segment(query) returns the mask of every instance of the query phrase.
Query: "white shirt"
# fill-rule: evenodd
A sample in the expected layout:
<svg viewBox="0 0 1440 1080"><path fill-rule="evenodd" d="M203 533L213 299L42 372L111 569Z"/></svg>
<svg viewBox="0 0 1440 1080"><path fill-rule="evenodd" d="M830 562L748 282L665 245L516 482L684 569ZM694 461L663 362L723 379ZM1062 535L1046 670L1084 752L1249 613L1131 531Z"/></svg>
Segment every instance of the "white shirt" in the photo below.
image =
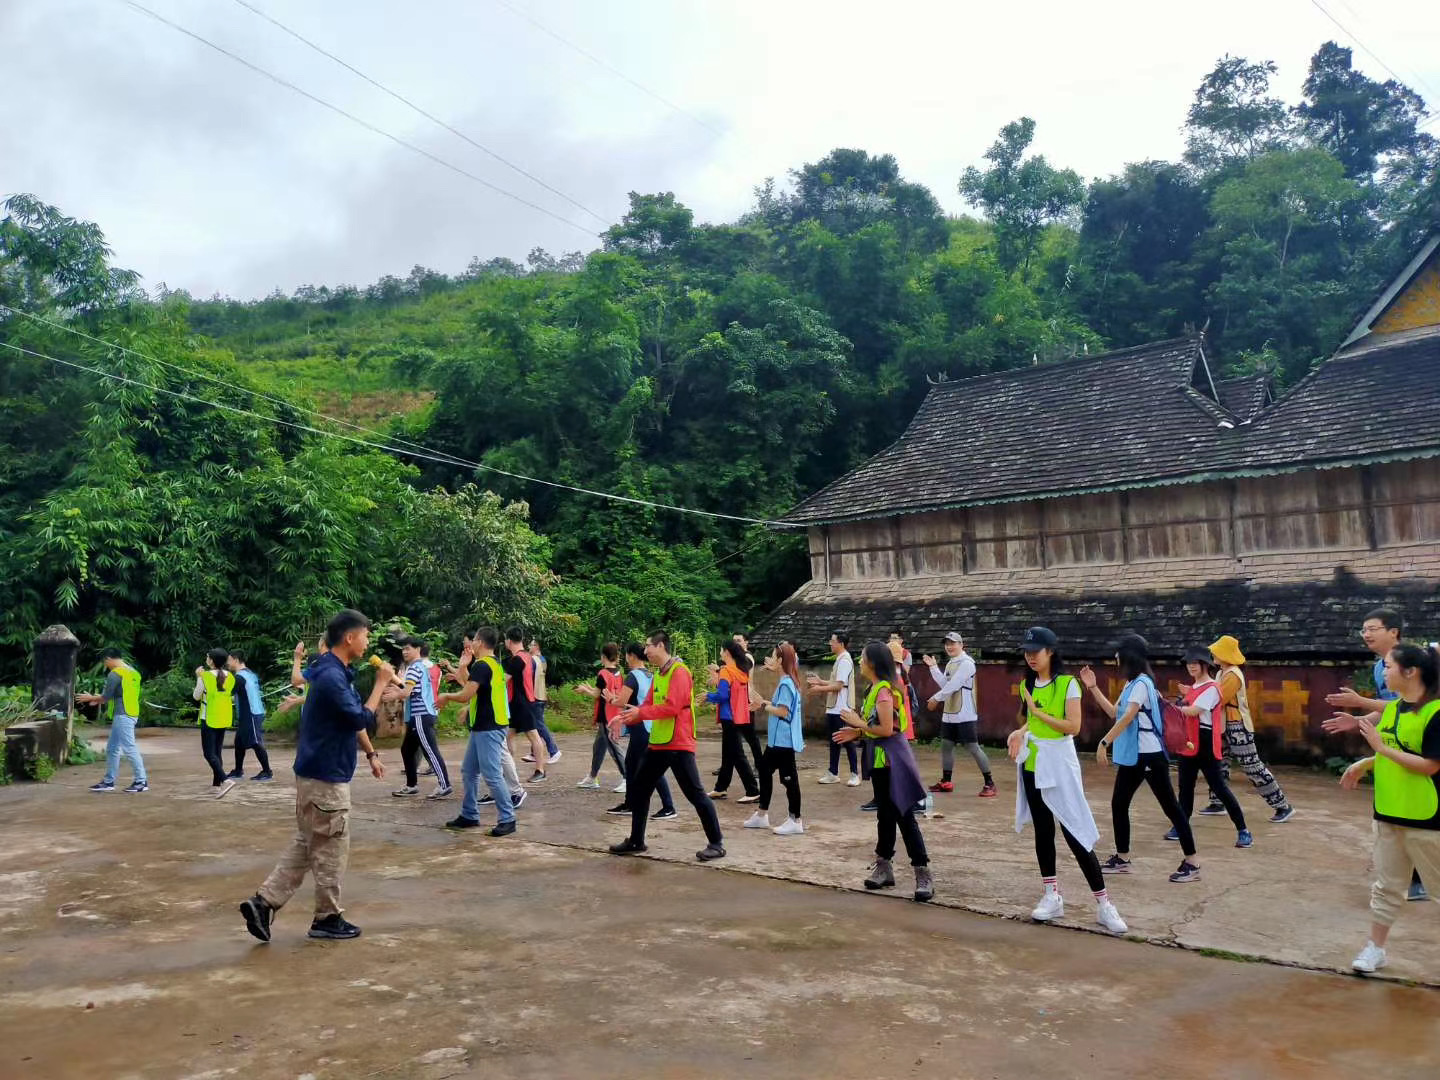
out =
<svg viewBox="0 0 1440 1080"><path fill-rule="evenodd" d="M831 714L837 714L843 710L854 707L849 699L849 682L853 675L853 660L847 650L838 656L832 670L831 681L840 683L841 687L834 706L826 711Z"/></svg>
<svg viewBox="0 0 1440 1080"><path fill-rule="evenodd" d="M1082 695L1078 679L1072 679L1068 687L1066 694L1066 701L1080 699ZM1040 689L1050 685L1053 679L1048 679L1044 681L1036 681L1034 685L1034 689Z"/></svg>
<svg viewBox="0 0 1440 1080"><path fill-rule="evenodd" d="M1144 683L1136 681L1126 685L1128 694L1122 694L1122 698L1117 707L1117 718L1122 718L1133 703L1138 706L1133 722L1138 729L1138 754L1160 753L1163 748L1154 726L1154 721L1148 712L1150 704Z"/></svg>
<svg viewBox="0 0 1440 1080"><path fill-rule="evenodd" d="M962 692L960 709L952 714L947 708L942 717L942 722L949 723L973 722L979 719L974 698L974 686L976 667L974 660L962 650L957 656L952 658L945 668L937 690L928 700L940 703L958 691Z"/></svg>
<svg viewBox="0 0 1440 1080"><path fill-rule="evenodd" d="M1213 712L1220 704L1220 693L1218 685L1212 685L1200 694L1192 704L1202 710L1198 718L1200 727L1213 728L1212 718Z"/></svg>

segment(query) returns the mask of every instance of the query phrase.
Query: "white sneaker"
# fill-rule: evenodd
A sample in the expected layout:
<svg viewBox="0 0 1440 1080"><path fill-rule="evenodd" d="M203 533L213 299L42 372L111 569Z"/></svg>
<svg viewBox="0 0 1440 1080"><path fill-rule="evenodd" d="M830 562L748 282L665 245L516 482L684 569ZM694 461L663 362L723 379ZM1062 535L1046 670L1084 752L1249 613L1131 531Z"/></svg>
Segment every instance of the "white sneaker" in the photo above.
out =
<svg viewBox="0 0 1440 1080"><path fill-rule="evenodd" d="M559 762L564 752L558 748L553 755L549 756L548 763L554 763Z"/></svg>
<svg viewBox="0 0 1440 1080"><path fill-rule="evenodd" d="M860 786L861 782L860 775L852 773L849 779L846 783L846 787L855 787Z"/></svg>
<svg viewBox="0 0 1440 1080"><path fill-rule="evenodd" d="M1047 922L1060 917L1064 915L1064 900L1058 890L1047 890L1042 897L1041 901L1032 912L1031 917L1033 921Z"/></svg>
<svg viewBox="0 0 1440 1080"><path fill-rule="evenodd" d="M826 771L818 778L817 783L822 784L834 784L839 782L839 775Z"/></svg>
<svg viewBox="0 0 1440 1080"><path fill-rule="evenodd" d="M527 753L522 757L521 761L528 763L534 763L535 759L533 755Z"/></svg>
<svg viewBox="0 0 1440 1080"><path fill-rule="evenodd" d="M627 789L627 783L623 778L612 790L613 793L625 793Z"/></svg>
<svg viewBox="0 0 1440 1080"><path fill-rule="evenodd" d="M770 828L768 813L764 811L756 811L743 823L743 827L753 829L766 829Z"/></svg>
<svg viewBox="0 0 1440 1080"><path fill-rule="evenodd" d="M801 820L793 818L789 818L784 822L773 830L776 835L786 836L803 834L805 830Z"/></svg>
<svg viewBox="0 0 1440 1080"><path fill-rule="evenodd" d="M1373 944L1373 942L1367 940L1365 946L1352 962L1352 968L1357 971L1365 973L1372 973L1387 965L1386 950Z"/></svg>
<svg viewBox="0 0 1440 1080"><path fill-rule="evenodd" d="M597 789L601 786L595 777L588 776L577 783L576 787L580 789Z"/></svg>
<svg viewBox="0 0 1440 1080"><path fill-rule="evenodd" d="M1098 902L1096 919L1097 923L1109 931L1116 934L1122 934L1128 932L1128 926L1120 916L1114 904L1110 900Z"/></svg>
<svg viewBox="0 0 1440 1080"><path fill-rule="evenodd" d="M418 794L419 790L418 786L406 785L392 792L392 796L399 797L413 796Z"/></svg>
<svg viewBox="0 0 1440 1080"><path fill-rule="evenodd" d="M452 788L448 786L437 786L433 792L426 796L427 800L439 800L449 797L452 793Z"/></svg>
<svg viewBox="0 0 1440 1080"><path fill-rule="evenodd" d="M236 780L227 778L215 791L214 799L222 798L232 790L237 784Z"/></svg>

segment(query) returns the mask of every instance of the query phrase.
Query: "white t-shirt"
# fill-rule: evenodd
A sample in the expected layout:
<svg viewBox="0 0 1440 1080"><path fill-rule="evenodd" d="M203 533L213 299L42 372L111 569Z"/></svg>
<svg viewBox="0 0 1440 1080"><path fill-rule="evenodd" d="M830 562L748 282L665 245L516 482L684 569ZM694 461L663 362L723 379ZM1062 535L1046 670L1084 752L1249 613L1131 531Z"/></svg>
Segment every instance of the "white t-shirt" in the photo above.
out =
<svg viewBox="0 0 1440 1080"><path fill-rule="evenodd" d="M1129 697L1122 695L1122 701L1117 709L1117 715L1122 717L1132 704L1137 702L1139 707L1134 720L1138 730L1138 752L1144 754L1161 752L1163 748L1159 737L1155 729L1154 720L1149 714L1149 696L1143 683L1136 681L1127 686L1130 691Z"/></svg>
<svg viewBox="0 0 1440 1080"><path fill-rule="evenodd" d="M1213 728L1212 718L1213 712L1220 704L1220 691L1218 685L1211 684L1192 704L1202 710L1198 718L1200 727Z"/></svg>
<svg viewBox="0 0 1440 1080"><path fill-rule="evenodd" d="M843 710L854 707L849 699L849 683L854 671L853 659L847 651L841 653L836 659L832 672L830 681L839 682L841 686L834 706L826 711L831 714L837 714Z"/></svg>
<svg viewBox="0 0 1440 1080"><path fill-rule="evenodd" d="M978 718L974 695L974 686L976 675L975 661L966 653L962 652L957 658L953 677L947 677L942 670L937 681L939 687L929 700L933 702L945 702L956 690L961 693L960 709L953 714L947 709L942 715L942 723L975 722ZM952 666L948 662L945 671Z"/></svg>
<svg viewBox="0 0 1440 1080"><path fill-rule="evenodd" d="M1080 685L1077 679L1072 679L1069 684L1066 694L1066 701L1080 699L1082 695ZM1050 685L1053 680L1048 679L1042 682L1038 680L1034 685L1034 689L1038 690Z"/></svg>

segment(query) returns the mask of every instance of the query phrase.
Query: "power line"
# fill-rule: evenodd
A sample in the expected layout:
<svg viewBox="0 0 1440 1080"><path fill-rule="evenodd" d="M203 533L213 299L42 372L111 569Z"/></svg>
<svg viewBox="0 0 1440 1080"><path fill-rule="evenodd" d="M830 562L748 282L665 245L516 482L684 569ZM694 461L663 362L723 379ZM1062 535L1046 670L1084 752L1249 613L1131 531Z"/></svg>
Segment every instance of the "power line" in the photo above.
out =
<svg viewBox="0 0 1440 1080"><path fill-rule="evenodd" d="M1399 75L1374 51L1367 46L1356 34L1343 24L1318 0L1310 0L1311 4L1348 37L1365 53L1369 56L1398 83L1403 84L1407 81ZM1426 122L1433 120L1436 114L1432 112Z"/></svg>
<svg viewBox="0 0 1440 1080"><path fill-rule="evenodd" d="M724 131L639 82L598 56L566 38L522 9L518 8L506 0L493 1L554 39L637 89L718 136L725 136Z"/></svg>
<svg viewBox="0 0 1440 1080"><path fill-rule="evenodd" d="M477 141L397 92L391 89L336 55L296 31L246 0L235 0L235 3L263 19L316 52L344 68L371 85L505 166L607 225L613 224L607 217L592 210L572 197Z"/></svg>
<svg viewBox="0 0 1440 1080"><path fill-rule="evenodd" d="M263 68L133 0L123 0L131 8L185 35L258 74L359 125L455 173L586 234L599 239L601 234L568 219L541 205L497 185L359 117L268 70Z"/></svg>
<svg viewBox="0 0 1440 1080"><path fill-rule="evenodd" d="M0 340L0 347L109 379L208 407L393 454L450 465L459 465L516 480L627 504L709 518L755 525L794 527L795 523L736 515L679 506L537 478L424 449L413 449L364 439L210 400L30 349ZM154 359L134 350L98 339L93 339L118 350L148 359ZM222 385L241 393L254 393L244 388L220 381Z"/></svg>

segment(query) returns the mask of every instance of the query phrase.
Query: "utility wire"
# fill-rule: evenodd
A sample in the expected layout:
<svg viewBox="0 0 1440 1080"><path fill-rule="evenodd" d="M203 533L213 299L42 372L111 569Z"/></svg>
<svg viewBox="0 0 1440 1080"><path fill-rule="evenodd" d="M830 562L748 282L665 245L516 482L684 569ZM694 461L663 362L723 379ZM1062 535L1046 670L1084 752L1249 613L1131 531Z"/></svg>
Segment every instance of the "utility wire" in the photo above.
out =
<svg viewBox="0 0 1440 1080"><path fill-rule="evenodd" d="M1356 34L1343 24L1318 0L1310 0L1311 4L1348 37L1365 53L1369 56L1398 83L1405 84L1406 80L1402 78L1374 51L1367 46ZM1431 112L1425 119L1426 124L1436 118L1437 113Z"/></svg>
<svg viewBox="0 0 1440 1080"><path fill-rule="evenodd" d="M557 213L493 183L363 119L219 45L133 0L123 0L128 6L221 54L235 62L382 137L482 186L597 239L602 238L600 234Z"/></svg>
<svg viewBox="0 0 1440 1080"><path fill-rule="evenodd" d="M197 404L318 435L338 439L376 450L449 465L462 464L471 468L521 481L623 503L703 517L757 525L795 527L794 523L702 510L668 504L546 480L446 455L376 442L260 413L174 390L6 342L0 341L0 346L19 353ZM245 394L245 388L224 384ZM120 346L110 346L126 352L135 352Z"/></svg>
<svg viewBox="0 0 1440 1080"><path fill-rule="evenodd" d="M462 140L473 147L608 226L613 224L607 217L592 210L572 197L472 138L448 123L293 29L246 0L233 0L239 5L350 72L374 87Z"/></svg>
<svg viewBox="0 0 1440 1080"><path fill-rule="evenodd" d="M566 38L525 11L505 0L493 0L498 4L544 33L645 94L718 136L725 136L724 131L639 82L598 56Z"/></svg>

